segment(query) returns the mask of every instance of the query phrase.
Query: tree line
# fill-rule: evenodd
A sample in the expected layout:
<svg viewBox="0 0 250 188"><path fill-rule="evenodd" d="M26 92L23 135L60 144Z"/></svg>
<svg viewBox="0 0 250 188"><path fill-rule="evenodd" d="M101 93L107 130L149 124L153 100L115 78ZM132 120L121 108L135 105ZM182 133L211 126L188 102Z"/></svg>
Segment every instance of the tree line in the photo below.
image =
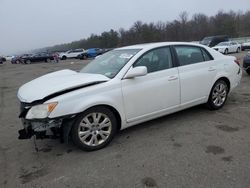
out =
<svg viewBox="0 0 250 188"><path fill-rule="evenodd" d="M155 23L145 23L141 21L137 21L127 30L122 28L117 31L113 30L103 32L99 35L95 34L91 34L91 36L86 39L84 39L65 44L55 45L55 46L42 49L39 51L64 51L72 49L83 48L85 49L90 48L113 48L121 46L143 43L165 41L198 41L206 36L221 35L227 35L230 37L250 37L250 11L243 12L239 11L240 12L228 11L230 12L219 11L216 15L212 16L207 16L203 13L199 13L195 14L190 17L187 12L182 12L177 19L170 22L164 22L160 21Z"/></svg>

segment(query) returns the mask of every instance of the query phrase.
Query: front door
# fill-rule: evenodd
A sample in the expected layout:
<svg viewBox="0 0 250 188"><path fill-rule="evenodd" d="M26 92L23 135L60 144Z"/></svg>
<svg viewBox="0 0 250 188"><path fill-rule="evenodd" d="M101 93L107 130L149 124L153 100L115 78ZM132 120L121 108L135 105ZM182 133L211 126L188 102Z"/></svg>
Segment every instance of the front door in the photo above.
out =
<svg viewBox="0 0 250 188"><path fill-rule="evenodd" d="M130 122L136 121L142 119L149 118L159 113L163 113L170 109L177 108L180 104L180 92L178 70L173 64L170 50L169 46L152 50L142 56L133 66L146 66L148 71L147 75L130 79L126 79L122 80L122 90L127 121Z"/></svg>

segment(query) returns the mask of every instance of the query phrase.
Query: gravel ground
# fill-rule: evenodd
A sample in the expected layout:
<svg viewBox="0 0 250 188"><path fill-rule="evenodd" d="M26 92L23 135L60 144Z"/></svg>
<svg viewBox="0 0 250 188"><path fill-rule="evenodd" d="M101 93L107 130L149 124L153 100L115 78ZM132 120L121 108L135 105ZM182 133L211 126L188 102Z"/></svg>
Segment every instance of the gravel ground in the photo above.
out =
<svg viewBox="0 0 250 188"><path fill-rule="evenodd" d="M16 97L17 90L23 84L30 80L46 73L66 68L78 70L89 61L66 60L57 64L53 63L49 64L44 63L28 65L13 65L8 62L0 66L0 187L63 187L118 188L147 187L194 188L198 187L221 188L243 188L250 187L250 77L244 71L241 85L231 93L224 108L218 111L210 111L203 107L199 106L170 115L121 131L107 148L94 152L82 152L72 144L60 144L58 140L43 140L37 142L39 151L35 152L33 140L25 140L21 141L17 139L17 131L23 127L18 117L19 111L19 103ZM241 59L246 52L242 52L236 56Z"/></svg>

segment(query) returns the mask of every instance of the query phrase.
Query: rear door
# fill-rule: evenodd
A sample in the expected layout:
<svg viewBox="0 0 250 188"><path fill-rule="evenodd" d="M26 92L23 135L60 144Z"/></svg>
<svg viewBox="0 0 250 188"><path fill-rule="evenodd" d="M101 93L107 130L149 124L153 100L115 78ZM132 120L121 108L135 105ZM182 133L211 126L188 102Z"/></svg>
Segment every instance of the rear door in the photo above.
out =
<svg viewBox="0 0 250 188"><path fill-rule="evenodd" d="M174 46L175 51L178 63L179 63L179 68L178 66L180 80L181 96L181 105L183 106L188 105L194 103L199 103L205 100L209 94L213 83L214 78L217 72L216 62L214 61L212 57L204 48L196 46L186 45L182 45L180 46Z"/></svg>

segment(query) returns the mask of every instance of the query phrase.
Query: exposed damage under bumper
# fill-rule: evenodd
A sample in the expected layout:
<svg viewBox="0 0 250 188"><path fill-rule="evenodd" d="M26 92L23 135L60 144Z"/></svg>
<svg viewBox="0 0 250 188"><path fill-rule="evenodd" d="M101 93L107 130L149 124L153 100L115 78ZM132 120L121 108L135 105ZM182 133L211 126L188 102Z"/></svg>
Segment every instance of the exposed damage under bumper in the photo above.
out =
<svg viewBox="0 0 250 188"><path fill-rule="evenodd" d="M68 142L70 131L73 124L75 115L70 115L51 119L49 118L42 119L30 120L25 119L25 117L28 111L31 107L31 105L29 104L21 103L21 113L19 117L20 119L21 117L22 123L24 128L18 131L19 137L18 135L18 139L29 139L35 136L37 140L38 139L44 139L48 138L53 139L57 139L59 138L61 142Z"/></svg>
<svg viewBox="0 0 250 188"><path fill-rule="evenodd" d="M68 142L70 132L73 122L73 118L68 117L66 118L53 119L39 120L30 121L28 120L22 119L23 124L24 128L18 131L19 134L18 139L29 139L35 136L37 140L38 139L44 139L48 138L53 139L57 139L59 138L61 142Z"/></svg>

